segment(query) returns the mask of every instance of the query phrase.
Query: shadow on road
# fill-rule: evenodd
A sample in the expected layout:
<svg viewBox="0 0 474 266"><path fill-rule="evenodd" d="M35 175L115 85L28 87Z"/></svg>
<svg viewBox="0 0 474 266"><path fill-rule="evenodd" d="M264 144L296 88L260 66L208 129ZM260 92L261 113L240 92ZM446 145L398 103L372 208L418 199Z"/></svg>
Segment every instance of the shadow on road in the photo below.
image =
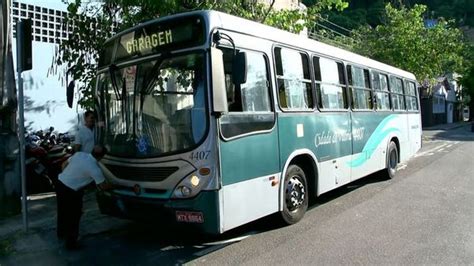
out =
<svg viewBox="0 0 474 266"><path fill-rule="evenodd" d="M364 186L389 180L385 174L384 170L382 170L357 180L346 185L336 189L328 192L322 195L318 198L313 206L314 207L324 204L344 195L360 188Z"/></svg>
<svg viewBox="0 0 474 266"><path fill-rule="evenodd" d="M276 226L269 227L268 224L272 217L268 217L236 229L219 236L214 236L202 234L192 230L192 228L173 225L153 224L148 224L131 222L125 226L114 231L108 231L93 235L89 235L82 239L82 242L86 244L86 247L78 253L68 252L64 251L73 257L68 257L68 261L74 264L106 264L111 265L118 264L123 265L146 264L150 263L162 265L174 265L186 263L237 242L258 232L276 229Z"/></svg>
<svg viewBox="0 0 474 266"><path fill-rule="evenodd" d="M76 264L128 264L156 263L162 265L173 265L186 263L218 250L253 235L279 229L285 226L278 219L278 214L263 218L225 233L219 236L204 235L194 231L188 227L158 223L150 224L131 222L116 230L103 232L86 236L82 241L88 246L78 253L72 253L68 260ZM386 181L383 173L379 172L361 179L323 195L310 205L309 211L353 191L370 184Z"/></svg>
<svg viewBox="0 0 474 266"><path fill-rule="evenodd" d="M174 265L189 262L233 244L253 235L280 229L285 226L278 219L278 214L263 218L220 235L214 236L202 234L188 227L167 224L156 222L148 224L123 220L101 215L96 207L90 206L81 224L81 228L89 228L82 235L81 242L85 245L80 251L67 251L55 238L55 198L46 198L31 204L32 222L40 216L49 216L37 225L37 235L27 235L22 241L27 247L6 259L11 262L17 262L23 264L29 264L36 261L37 255L50 265L64 264L83 265L95 264L118 265L152 264L167 265ZM311 212L337 198L368 185L386 181L383 173L378 172L322 195L312 203L308 211ZM93 201L94 195L90 193L88 201L96 205ZM37 242L34 248L30 247L32 242Z"/></svg>

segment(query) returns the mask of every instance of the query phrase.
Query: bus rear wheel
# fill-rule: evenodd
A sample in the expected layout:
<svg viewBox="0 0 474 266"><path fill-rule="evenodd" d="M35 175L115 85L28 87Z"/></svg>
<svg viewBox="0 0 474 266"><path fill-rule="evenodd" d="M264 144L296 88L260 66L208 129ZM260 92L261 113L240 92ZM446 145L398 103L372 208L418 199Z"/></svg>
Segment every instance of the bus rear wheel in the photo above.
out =
<svg viewBox="0 0 474 266"><path fill-rule="evenodd" d="M284 206L281 212L281 216L284 223L289 225L296 223L302 219L308 207L309 192L305 173L304 173L303 169L296 165L290 165L286 173L284 183Z"/></svg>
<svg viewBox="0 0 474 266"><path fill-rule="evenodd" d="M391 141L388 148L387 157L387 167L386 169L387 173L387 177L390 179L394 178L396 173L396 169L398 164L398 153L397 144L396 146L395 142Z"/></svg>

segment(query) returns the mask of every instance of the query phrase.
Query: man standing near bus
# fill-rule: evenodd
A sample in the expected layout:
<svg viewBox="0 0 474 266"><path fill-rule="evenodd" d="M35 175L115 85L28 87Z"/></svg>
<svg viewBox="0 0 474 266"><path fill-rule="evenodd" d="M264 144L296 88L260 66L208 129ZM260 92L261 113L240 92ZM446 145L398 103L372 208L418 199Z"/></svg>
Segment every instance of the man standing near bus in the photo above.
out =
<svg viewBox="0 0 474 266"><path fill-rule="evenodd" d="M79 247L77 243L80 219L82 215L83 198L85 187L95 181L98 189L103 190L107 190L112 188L111 184L107 183L100 167L98 163L108 151L105 147L97 145L92 148L92 153L76 152L63 166L63 172L59 175L56 187L57 199L57 235L60 240L65 240L66 249L75 249Z"/></svg>
<svg viewBox="0 0 474 266"><path fill-rule="evenodd" d="M91 153L94 147L95 143L95 136L94 132L95 122L95 115L93 111L88 110L84 114L84 125L79 127L75 137L74 144L74 151L77 152L79 151L87 153Z"/></svg>

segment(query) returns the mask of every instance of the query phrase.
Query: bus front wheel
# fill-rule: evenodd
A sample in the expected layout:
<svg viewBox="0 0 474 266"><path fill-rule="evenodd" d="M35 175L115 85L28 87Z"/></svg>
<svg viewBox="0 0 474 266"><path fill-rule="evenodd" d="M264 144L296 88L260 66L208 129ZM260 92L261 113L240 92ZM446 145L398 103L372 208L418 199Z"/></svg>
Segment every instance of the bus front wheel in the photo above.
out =
<svg viewBox="0 0 474 266"><path fill-rule="evenodd" d="M296 223L302 219L308 207L309 192L305 173L304 173L303 169L296 165L290 165L286 173L284 183L284 206L281 215L282 219L285 224L292 224Z"/></svg>
<svg viewBox="0 0 474 266"><path fill-rule="evenodd" d="M396 169L398 164L398 152L397 145L394 143L396 142L391 141L389 147L388 146L387 159L387 170L386 168L387 173L387 177L390 179L394 178L396 173Z"/></svg>

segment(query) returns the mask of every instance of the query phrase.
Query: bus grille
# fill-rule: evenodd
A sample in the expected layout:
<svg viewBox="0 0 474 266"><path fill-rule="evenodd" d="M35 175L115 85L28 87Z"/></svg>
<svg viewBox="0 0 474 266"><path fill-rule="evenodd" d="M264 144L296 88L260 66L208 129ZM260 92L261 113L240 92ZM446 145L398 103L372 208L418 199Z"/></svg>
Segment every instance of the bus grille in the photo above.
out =
<svg viewBox="0 0 474 266"><path fill-rule="evenodd" d="M106 165L107 169L111 171L117 178L129 180L140 181L162 181L164 180L174 173L180 168L176 167L132 167L116 165Z"/></svg>

